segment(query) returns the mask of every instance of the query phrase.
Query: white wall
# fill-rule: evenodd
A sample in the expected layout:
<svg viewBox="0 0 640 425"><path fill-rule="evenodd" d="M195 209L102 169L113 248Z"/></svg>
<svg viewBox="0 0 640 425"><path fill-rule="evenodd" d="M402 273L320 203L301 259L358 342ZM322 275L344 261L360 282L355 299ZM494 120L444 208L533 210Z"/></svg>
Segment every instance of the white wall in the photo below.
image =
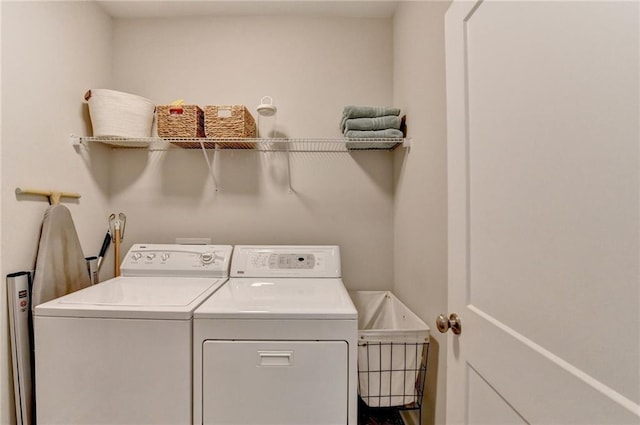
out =
<svg viewBox="0 0 640 425"><path fill-rule="evenodd" d="M446 114L444 35L444 14L448 8L449 1L434 2L402 2L396 12L394 22L394 102L403 108L407 115L408 134L413 141L409 154L401 151L395 153L394 171L395 185L394 214L394 292L431 327L431 338L423 414L423 424L444 423L446 384L446 337L436 332L435 319L439 313L446 313L447 299L447 231Z"/></svg>
<svg viewBox="0 0 640 425"><path fill-rule="evenodd" d="M78 201L63 202L71 211L85 255L95 255L106 229L108 156L106 150L96 149L90 154L78 155L69 143L69 134L86 132L82 96L87 88L109 84L111 53L111 20L97 5L84 2L16 2L2 1L2 149L1 162L2 205L1 218L2 236L0 252L3 281L7 273L33 269L43 214L48 205L45 198L15 196L15 187L29 187L79 192L83 197ZM0 359L1 424L14 423L14 411L6 300L6 290L0 292Z"/></svg>
<svg viewBox="0 0 640 425"><path fill-rule="evenodd" d="M218 153L213 164L220 189L215 193L202 153L197 151L145 152L113 151L111 203L115 210L126 212L128 219L124 248L135 241L172 242L176 237L207 236L217 243L242 244L340 244L342 251L344 281L349 288L390 289L393 281L393 155L387 152L335 153L291 153L291 178L295 194L287 191L286 155L277 153L229 152ZM393 65L392 20L388 19L277 17L184 18L178 19L119 19L114 22L114 53L113 72L115 88L145 96L160 104L181 98L187 102L202 105L245 104L257 119L255 108L264 94L272 96L277 106L277 133L290 137L340 137L339 123L343 107L348 104L386 105L392 103Z"/></svg>

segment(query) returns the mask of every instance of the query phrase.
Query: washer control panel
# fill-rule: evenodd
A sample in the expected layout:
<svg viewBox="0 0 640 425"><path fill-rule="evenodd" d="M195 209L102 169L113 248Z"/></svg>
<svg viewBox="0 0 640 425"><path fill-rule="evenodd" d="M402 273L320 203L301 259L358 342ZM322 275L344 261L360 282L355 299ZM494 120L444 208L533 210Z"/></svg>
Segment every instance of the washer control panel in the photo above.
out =
<svg viewBox="0 0 640 425"><path fill-rule="evenodd" d="M235 246L231 270L231 276L242 277L341 277L340 255L338 246Z"/></svg>
<svg viewBox="0 0 640 425"><path fill-rule="evenodd" d="M168 244L134 244L128 252L122 262L121 271L122 276L146 276L223 277L228 277L232 251L232 246L224 245L190 245Z"/></svg>

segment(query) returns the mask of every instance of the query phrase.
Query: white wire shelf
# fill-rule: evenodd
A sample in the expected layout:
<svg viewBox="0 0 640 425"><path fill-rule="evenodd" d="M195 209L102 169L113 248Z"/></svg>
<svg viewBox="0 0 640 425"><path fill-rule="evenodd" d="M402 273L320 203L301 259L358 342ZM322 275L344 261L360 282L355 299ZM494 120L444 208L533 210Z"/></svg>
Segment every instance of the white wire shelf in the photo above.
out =
<svg viewBox="0 0 640 425"><path fill-rule="evenodd" d="M89 137L71 135L71 142L75 145L89 145L93 143L99 143L106 144L118 149L142 148L154 151L163 151L173 149L190 149L223 150L239 149L272 152L342 152L366 150L381 150L388 151L393 150L400 146L407 148L410 144L410 139L364 139L326 138L255 138L251 139L243 138L155 138Z"/></svg>

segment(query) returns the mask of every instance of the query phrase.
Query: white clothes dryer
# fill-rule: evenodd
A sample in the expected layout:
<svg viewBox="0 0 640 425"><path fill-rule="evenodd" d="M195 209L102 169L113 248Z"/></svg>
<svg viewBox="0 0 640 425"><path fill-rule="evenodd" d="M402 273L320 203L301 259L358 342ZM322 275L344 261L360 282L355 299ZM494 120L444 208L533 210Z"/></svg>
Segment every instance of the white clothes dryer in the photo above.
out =
<svg viewBox="0 0 640 425"><path fill-rule="evenodd" d="M230 279L194 312L194 424L219 425L357 425L357 312L342 282L339 246L235 246Z"/></svg>
<svg viewBox="0 0 640 425"><path fill-rule="evenodd" d="M38 423L50 425L125 424L186 424L192 422L192 312L228 279L232 246L201 245L136 244L128 252L122 263L120 276L37 306L34 314L36 382L36 410Z"/></svg>

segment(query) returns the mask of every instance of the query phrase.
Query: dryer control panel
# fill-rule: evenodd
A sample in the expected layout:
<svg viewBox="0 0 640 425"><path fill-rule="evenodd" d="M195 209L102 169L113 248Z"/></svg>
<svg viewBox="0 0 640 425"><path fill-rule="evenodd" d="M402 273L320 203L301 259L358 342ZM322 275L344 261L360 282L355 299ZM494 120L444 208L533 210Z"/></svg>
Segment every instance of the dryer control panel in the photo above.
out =
<svg viewBox="0 0 640 425"><path fill-rule="evenodd" d="M232 246L224 245L190 245L168 244L134 244L128 252L122 262L121 269L122 276L136 276L197 277L228 277L232 251Z"/></svg>
<svg viewBox="0 0 640 425"><path fill-rule="evenodd" d="M341 268L339 246L235 246L231 269L231 276L238 277L305 277L309 278L316 277L341 277Z"/></svg>

